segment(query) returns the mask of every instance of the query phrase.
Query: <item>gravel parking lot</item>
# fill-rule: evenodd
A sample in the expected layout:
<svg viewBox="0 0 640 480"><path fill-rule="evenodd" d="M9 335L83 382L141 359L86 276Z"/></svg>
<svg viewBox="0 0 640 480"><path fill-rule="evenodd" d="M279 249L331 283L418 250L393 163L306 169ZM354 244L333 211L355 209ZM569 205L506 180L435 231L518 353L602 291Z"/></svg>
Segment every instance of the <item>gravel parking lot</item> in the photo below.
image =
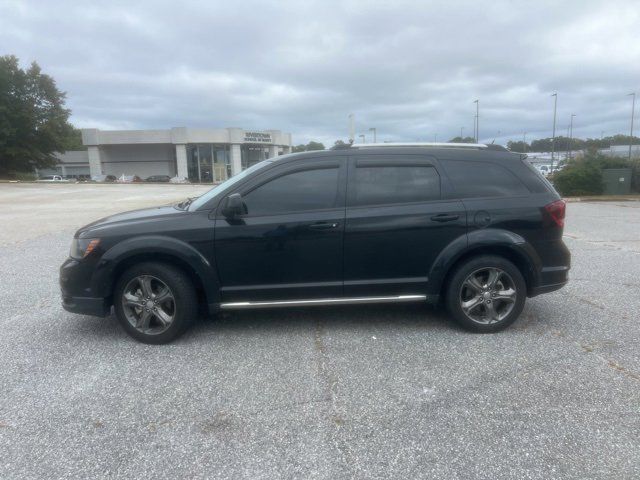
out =
<svg viewBox="0 0 640 480"><path fill-rule="evenodd" d="M332 478L640 478L640 202L569 203L565 238L574 258L569 287L528 301L521 319L506 332L492 335L470 335L450 323L442 311L421 305L402 305L237 312L202 321L178 342L164 346L139 345L120 329L114 317L99 319L66 313L60 306L57 269L67 254L73 232L79 226L108 213L175 200L200 193L204 187L173 185L30 185L0 184L0 323L0 478Z"/></svg>

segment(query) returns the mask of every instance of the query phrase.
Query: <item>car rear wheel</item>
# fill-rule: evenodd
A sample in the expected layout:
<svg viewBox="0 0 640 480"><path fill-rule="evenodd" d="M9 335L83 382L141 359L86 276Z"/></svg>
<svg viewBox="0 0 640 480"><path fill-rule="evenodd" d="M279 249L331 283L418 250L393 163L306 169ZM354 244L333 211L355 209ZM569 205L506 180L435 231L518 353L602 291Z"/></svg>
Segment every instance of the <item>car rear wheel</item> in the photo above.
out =
<svg viewBox="0 0 640 480"><path fill-rule="evenodd" d="M513 263L499 256L483 255L468 260L457 268L450 280L446 295L446 302L449 312L460 325L469 330L481 333L490 333L504 329L516 320L522 311L526 297L526 283L520 271Z"/></svg>
<svg viewBox="0 0 640 480"><path fill-rule="evenodd" d="M158 263L145 262L131 267L121 275L117 282L114 294L114 305L117 318L127 333L139 341L152 344L161 344L170 342L180 336L193 322L197 314L197 297L192 283L187 275L180 270L170 265Z"/></svg>

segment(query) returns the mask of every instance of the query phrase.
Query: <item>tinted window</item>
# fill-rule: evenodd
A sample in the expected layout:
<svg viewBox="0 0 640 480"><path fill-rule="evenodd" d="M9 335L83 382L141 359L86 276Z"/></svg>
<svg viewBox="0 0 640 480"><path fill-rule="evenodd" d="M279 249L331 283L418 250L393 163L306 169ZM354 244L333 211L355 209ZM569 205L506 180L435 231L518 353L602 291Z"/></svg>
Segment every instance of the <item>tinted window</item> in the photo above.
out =
<svg viewBox="0 0 640 480"><path fill-rule="evenodd" d="M449 177L458 196L463 198L478 197L501 197L530 194L528 188L512 173L507 169L497 164L482 162L450 161L442 161L443 165Z"/></svg>
<svg viewBox="0 0 640 480"><path fill-rule="evenodd" d="M368 167L356 167L355 172L355 179L353 183L353 204L359 206L368 205L419 202L440 199L440 178L434 167L426 166L370 166Z"/></svg>
<svg viewBox="0 0 640 480"><path fill-rule="evenodd" d="M300 171L284 175L268 182L251 191L243 198L249 215L268 215L300 211L331 208L335 206L337 194L338 180L338 167L321 169Z"/></svg>

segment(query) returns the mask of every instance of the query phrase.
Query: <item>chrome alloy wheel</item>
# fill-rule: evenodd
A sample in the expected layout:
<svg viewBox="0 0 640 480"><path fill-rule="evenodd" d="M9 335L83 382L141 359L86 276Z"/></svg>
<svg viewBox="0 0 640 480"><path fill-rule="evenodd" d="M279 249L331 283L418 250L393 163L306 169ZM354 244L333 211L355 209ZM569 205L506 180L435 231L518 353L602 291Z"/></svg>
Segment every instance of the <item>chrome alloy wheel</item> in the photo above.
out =
<svg viewBox="0 0 640 480"><path fill-rule="evenodd" d="M142 275L133 278L127 284L123 291L121 301L126 318L130 324L140 332L145 334L154 335L165 332L171 325L175 317L176 310L174 297L169 287L158 278L148 275Z"/></svg>
<svg viewBox="0 0 640 480"><path fill-rule="evenodd" d="M508 316L514 308L517 297L517 293L514 281L505 271L494 267L487 267L475 271L468 276L462 284L459 297L462 310L469 319L480 324L491 324L499 322Z"/></svg>

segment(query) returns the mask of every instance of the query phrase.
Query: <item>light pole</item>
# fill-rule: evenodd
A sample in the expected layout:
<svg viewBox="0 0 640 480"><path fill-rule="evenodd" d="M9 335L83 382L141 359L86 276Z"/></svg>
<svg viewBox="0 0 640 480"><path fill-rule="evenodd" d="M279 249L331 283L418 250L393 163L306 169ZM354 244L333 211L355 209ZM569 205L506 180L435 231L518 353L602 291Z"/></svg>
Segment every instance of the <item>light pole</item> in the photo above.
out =
<svg viewBox="0 0 640 480"><path fill-rule="evenodd" d="M476 122L477 118L475 114L473 117L473 139L475 143L476 137Z"/></svg>
<svg viewBox="0 0 640 480"><path fill-rule="evenodd" d="M434 143L437 143L437 133L435 133L434 136Z"/></svg>
<svg viewBox="0 0 640 480"><path fill-rule="evenodd" d="M350 143L354 143L355 138L354 125L354 114L352 113L348 115L349 121L349 137Z"/></svg>
<svg viewBox="0 0 640 480"><path fill-rule="evenodd" d="M553 94L550 96L554 97L554 105L553 122L552 145L551 167L551 171L553 171L554 164L555 150L555 146L556 126L556 122L557 100L557 92Z"/></svg>
<svg viewBox="0 0 640 480"><path fill-rule="evenodd" d="M372 128L368 128L370 129L368 130L373 132L373 143L375 144L377 140L376 132L376 128L374 127L370 127Z"/></svg>
<svg viewBox="0 0 640 480"><path fill-rule="evenodd" d="M361 134L358 136L362 139L362 143L365 143L365 134Z"/></svg>
<svg viewBox="0 0 640 480"><path fill-rule="evenodd" d="M573 123L573 119L576 115L575 114L571 114L570 124L569 141L569 160L573 159L572 158L572 141Z"/></svg>
<svg viewBox="0 0 640 480"><path fill-rule="evenodd" d="M476 105L476 143L480 142L479 141L479 101L477 98L473 103L477 104Z"/></svg>
<svg viewBox="0 0 640 480"><path fill-rule="evenodd" d="M630 163L632 154L633 136L633 131L635 103L635 96L636 96L635 92L628 94L628 96L632 96L632 106L631 121L630 132L629 151L628 158L629 156L629 161Z"/></svg>
<svg viewBox="0 0 640 480"><path fill-rule="evenodd" d="M463 136L464 127L461 127L460 130L460 137L461 141L462 141L464 137Z"/></svg>

